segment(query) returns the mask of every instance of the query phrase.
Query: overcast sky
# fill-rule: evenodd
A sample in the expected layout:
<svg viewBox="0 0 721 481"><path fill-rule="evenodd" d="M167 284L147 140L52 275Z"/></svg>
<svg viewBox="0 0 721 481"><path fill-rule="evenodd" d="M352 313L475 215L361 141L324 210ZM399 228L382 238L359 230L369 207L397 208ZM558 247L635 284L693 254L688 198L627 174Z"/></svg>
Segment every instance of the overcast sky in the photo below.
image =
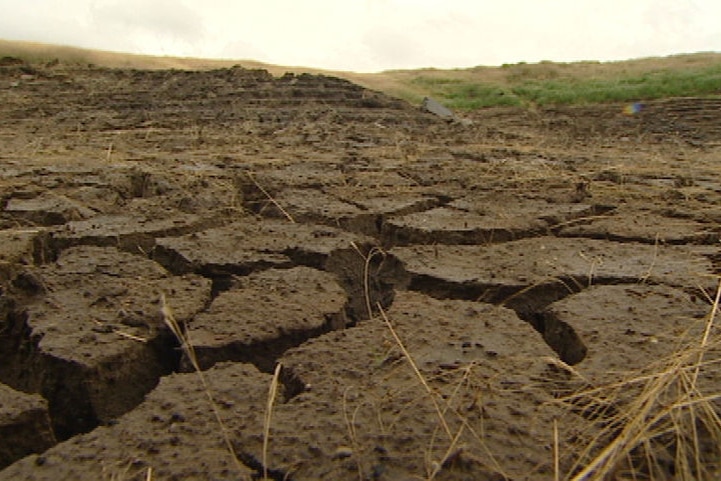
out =
<svg viewBox="0 0 721 481"><path fill-rule="evenodd" d="M369 72L390 69L429 67L447 68L537 61L616 60L702 51L721 51L721 1L717 0L21 0L0 0L0 38L43 42L91 48L145 54L257 60L274 64Z"/></svg>

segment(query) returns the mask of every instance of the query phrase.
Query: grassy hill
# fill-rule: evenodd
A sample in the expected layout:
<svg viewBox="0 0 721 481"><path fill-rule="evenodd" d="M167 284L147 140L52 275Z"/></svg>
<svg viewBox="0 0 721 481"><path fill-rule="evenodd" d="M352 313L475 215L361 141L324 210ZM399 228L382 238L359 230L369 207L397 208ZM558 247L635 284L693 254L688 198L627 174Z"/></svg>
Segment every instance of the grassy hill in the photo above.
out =
<svg viewBox="0 0 721 481"><path fill-rule="evenodd" d="M19 57L31 63L45 63L56 59L65 64L90 64L113 68L161 69L211 69L240 65L247 68L263 68L277 76L286 72L327 74L345 78L372 89L416 103L426 96L430 96L455 109L466 110L492 106L517 106L528 107L563 104L582 104L644 100L667 97L721 95L721 53L700 53L612 62L585 62L563 63L551 62L506 64L500 67L480 67L446 70L429 68L416 70L395 70L369 74L323 70L304 67L284 67L247 60L222 60L134 55L43 44L0 40L0 57L7 56Z"/></svg>

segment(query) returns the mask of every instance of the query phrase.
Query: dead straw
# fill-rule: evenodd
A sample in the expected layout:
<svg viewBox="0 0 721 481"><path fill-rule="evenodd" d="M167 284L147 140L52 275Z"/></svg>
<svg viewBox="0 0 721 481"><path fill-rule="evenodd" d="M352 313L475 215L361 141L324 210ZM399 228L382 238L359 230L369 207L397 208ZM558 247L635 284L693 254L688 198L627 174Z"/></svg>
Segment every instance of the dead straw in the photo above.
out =
<svg viewBox="0 0 721 481"><path fill-rule="evenodd" d="M674 479L692 481L717 479L718 473L717 459L709 465L709 453L704 451L704 445L711 441L717 457L721 439L721 419L716 410L721 397L719 392L703 393L698 385L699 375L703 372L715 373L718 359L704 360L710 349L721 347L721 339L711 337L711 333L721 297L721 279L711 310L705 321L705 329L700 343L682 348L666 359L649 367L647 371L613 384L588 390L569 397L565 401L572 405L582 400L599 405L615 405L616 414L605 421L605 425L578 455L578 463L589 460L574 469L573 481L610 479L619 468L624 466L635 476L648 476L652 479L663 479L667 472L666 464L673 463Z"/></svg>
<svg viewBox="0 0 721 481"><path fill-rule="evenodd" d="M200 367L192 344L188 336L180 326L167 302L164 294L161 294L161 310L165 323L178 340L196 372L199 378L221 432L226 447L242 479L250 481L251 477L252 471L240 461L234 448L227 428L221 416L216 402L207 382L204 374Z"/></svg>
<svg viewBox="0 0 721 481"><path fill-rule="evenodd" d="M263 480L268 480L268 449L270 437L270 428L272 417L272 412L276 397L279 383L279 378L282 367L281 363L278 363L275 368L274 374L270 384L264 420L264 428L262 454L263 476Z"/></svg>
<svg viewBox="0 0 721 481"><path fill-rule="evenodd" d="M253 173L247 172L248 177L254 184L268 199L275 207L279 209L282 214L292 223L296 223L293 217L272 197L255 179L252 174Z"/></svg>

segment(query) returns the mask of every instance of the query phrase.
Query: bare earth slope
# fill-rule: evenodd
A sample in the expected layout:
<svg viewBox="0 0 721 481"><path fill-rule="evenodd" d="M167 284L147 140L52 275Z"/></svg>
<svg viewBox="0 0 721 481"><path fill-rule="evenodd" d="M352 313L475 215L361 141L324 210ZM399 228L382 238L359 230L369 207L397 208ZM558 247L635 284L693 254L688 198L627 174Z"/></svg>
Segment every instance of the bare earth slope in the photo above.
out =
<svg viewBox="0 0 721 481"><path fill-rule="evenodd" d="M615 381L626 371L640 370L702 336L721 267L721 140L719 98L682 98L649 102L635 115L623 115L621 105L525 110L498 107L469 114L471 122L448 123L407 104L337 78L305 74L274 77L262 70L147 71L49 65L40 67L6 61L0 75L0 480L114 479L333 479L547 480L572 477L596 452L582 452L585 441L606 435L613 406L594 412L556 400L565 394ZM710 441L699 454L698 480L716 476L721 447ZM195 347L195 358L181 348L164 321L163 307L170 308ZM665 438L652 449L663 459L655 480L680 470ZM264 418L276 363L282 363L269 436L265 436ZM700 372L697 388L710 396L721 391L716 374Z"/></svg>

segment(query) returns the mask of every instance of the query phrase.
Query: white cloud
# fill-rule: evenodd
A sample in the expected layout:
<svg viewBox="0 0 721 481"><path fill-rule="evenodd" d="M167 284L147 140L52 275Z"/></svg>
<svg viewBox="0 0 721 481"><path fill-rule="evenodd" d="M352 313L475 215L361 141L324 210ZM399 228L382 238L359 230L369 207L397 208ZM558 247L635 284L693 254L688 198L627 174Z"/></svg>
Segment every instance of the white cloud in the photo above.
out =
<svg viewBox="0 0 721 481"><path fill-rule="evenodd" d="M144 50L149 53L159 54L168 53L191 54L196 46L202 42L205 34L202 22L193 9L181 1L171 0L107 0L92 2L90 22L93 26L100 27L107 37L120 39L130 45L132 50Z"/></svg>
<svg viewBox="0 0 721 481"><path fill-rule="evenodd" d="M111 0L107 1L95 2L91 9L93 20L97 23L131 31L145 31L182 39L192 40L203 32L197 15L194 11L182 2L171 0L155 0L151 2L144 0Z"/></svg>
<svg viewBox="0 0 721 481"><path fill-rule="evenodd" d="M608 60L698 51L721 50L721 30L717 26L721 13L721 3L714 0L505 0L501 1L471 0L197 0L0 0L0 11L13 13L0 16L0 38L30 40L141 53L252 59L278 64L367 71L428 66L449 68L526 61Z"/></svg>

